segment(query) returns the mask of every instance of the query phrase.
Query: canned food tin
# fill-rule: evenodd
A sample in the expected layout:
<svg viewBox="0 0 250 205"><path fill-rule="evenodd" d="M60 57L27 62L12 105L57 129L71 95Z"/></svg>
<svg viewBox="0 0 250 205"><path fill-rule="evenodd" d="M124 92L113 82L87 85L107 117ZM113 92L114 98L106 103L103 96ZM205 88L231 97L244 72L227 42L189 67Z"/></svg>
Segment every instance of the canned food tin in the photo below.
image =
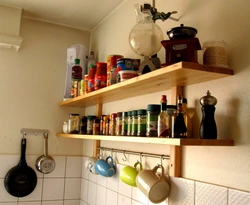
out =
<svg viewBox="0 0 250 205"><path fill-rule="evenodd" d="M95 81L95 90L97 90L101 88L106 87L106 77L107 67L107 63L103 62L98 62L96 66Z"/></svg>
<svg viewBox="0 0 250 205"><path fill-rule="evenodd" d="M134 67L133 60L129 58L121 58L117 60L117 74L119 71L130 70L134 70Z"/></svg>

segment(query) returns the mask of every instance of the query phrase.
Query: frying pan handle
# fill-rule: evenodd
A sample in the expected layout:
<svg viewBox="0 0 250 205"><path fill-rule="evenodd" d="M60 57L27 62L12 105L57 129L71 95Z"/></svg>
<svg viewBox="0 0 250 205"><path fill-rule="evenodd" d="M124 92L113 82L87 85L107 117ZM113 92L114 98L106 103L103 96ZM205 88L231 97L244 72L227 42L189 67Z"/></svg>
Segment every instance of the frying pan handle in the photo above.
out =
<svg viewBox="0 0 250 205"><path fill-rule="evenodd" d="M26 138L22 138L21 143L21 155L20 160L18 166L22 167L27 166L25 154L26 150Z"/></svg>
<svg viewBox="0 0 250 205"><path fill-rule="evenodd" d="M47 156L48 154L48 133L44 133L44 156Z"/></svg>

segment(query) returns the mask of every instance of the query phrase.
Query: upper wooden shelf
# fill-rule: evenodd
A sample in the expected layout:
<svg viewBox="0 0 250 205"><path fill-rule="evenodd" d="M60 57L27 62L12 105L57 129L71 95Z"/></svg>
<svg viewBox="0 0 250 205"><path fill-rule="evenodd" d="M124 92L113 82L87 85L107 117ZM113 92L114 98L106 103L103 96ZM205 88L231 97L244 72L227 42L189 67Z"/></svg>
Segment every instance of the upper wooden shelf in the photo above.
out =
<svg viewBox="0 0 250 205"><path fill-rule="evenodd" d="M105 103L124 99L128 98L142 95L170 89L175 86L185 86L222 78L233 75L233 70L226 68L201 65L197 63L184 62L180 62L175 64L155 70L155 71L130 79L126 81L115 84L90 93L85 94L81 96L75 98L60 102L58 106L73 107L84 107L93 106L100 103Z"/></svg>
<svg viewBox="0 0 250 205"><path fill-rule="evenodd" d="M157 144L161 144L179 146L234 146L234 141L232 140L225 140L219 139L213 140L203 139L185 138L187 139L171 138L162 138L142 137L121 136L114 136L94 135L90 135L70 134L57 134L57 137L73 138L78 139L102 140L108 141L112 141L131 142L138 143Z"/></svg>

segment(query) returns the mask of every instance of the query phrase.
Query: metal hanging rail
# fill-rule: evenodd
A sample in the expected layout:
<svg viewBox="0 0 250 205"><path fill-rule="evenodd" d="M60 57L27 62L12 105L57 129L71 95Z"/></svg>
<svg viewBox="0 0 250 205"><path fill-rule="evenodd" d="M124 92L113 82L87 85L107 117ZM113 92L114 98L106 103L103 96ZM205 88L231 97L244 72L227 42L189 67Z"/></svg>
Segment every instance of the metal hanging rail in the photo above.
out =
<svg viewBox="0 0 250 205"><path fill-rule="evenodd" d="M126 154L139 155L141 157L148 157L159 158L163 160L165 159L170 160L170 156L168 155L163 155L150 153L140 152L132 151L117 149L110 148L104 147L97 147L97 149L105 151L109 151L119 153L123 153L125 158L125 160L123 158L123 162L124 160L125 162L127 158L126 158Z"/></svg>

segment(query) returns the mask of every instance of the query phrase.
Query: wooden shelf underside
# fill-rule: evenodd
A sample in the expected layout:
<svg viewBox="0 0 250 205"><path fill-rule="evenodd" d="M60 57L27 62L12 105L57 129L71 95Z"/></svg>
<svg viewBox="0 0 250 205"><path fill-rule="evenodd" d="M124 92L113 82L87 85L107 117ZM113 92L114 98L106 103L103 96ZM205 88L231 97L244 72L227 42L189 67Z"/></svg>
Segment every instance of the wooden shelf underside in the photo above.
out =
<svg viewBox="0 0 250 205"><path fill-rule="evenodd" d="M234 146L234 141L232 140L228 140L218 139L214 140L206 139L198 139L190 138L186 139L172 138L160 138L144 137L140 137L120 136L112 136L94 135L90 135L70 134L57 134L57 137L61 137L79 139L99 140L112 141L131 142L138 143L157 144L161 144L179 146Z"/></svg>

